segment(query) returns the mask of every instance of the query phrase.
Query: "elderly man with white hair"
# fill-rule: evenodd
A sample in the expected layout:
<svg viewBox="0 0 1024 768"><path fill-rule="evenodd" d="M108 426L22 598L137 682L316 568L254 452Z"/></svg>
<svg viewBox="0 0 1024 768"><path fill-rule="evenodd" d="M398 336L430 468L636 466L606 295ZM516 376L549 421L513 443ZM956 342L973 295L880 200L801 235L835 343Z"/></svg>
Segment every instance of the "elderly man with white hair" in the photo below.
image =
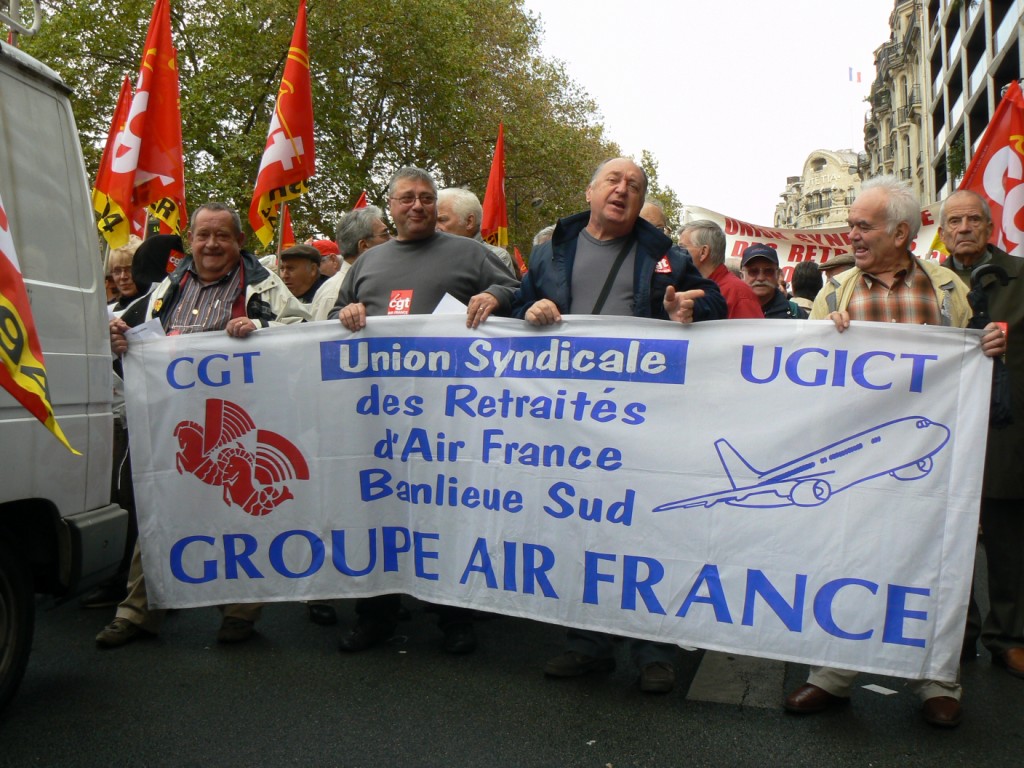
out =
<svg viewBox="0 0 1024 768"><path fill-rule="evenodd" d="M437 230L474 239L483 244L501 263L512 276L517 276L512 258L504 248L483 241L481 234L482 216L482 204L473 192L464 188L447 188L439 191L437 202Z"/></svg>

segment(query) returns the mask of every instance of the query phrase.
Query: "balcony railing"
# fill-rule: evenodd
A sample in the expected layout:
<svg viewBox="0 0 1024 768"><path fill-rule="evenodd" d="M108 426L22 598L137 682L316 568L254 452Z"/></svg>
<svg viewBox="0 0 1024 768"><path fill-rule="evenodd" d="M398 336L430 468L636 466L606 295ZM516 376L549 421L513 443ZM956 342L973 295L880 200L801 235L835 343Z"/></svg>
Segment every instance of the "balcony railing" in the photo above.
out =
<svg viewBox="0 0 1024 768"><path fill-rule="evenodd" d="M904 167L900 169L899 178L902 180L909 180L912 178L911 169L910 167Z"/></svg>
<svg viewBox="0 0 1024 768"><path fill-rule="evenodd" d="M903 47L901 42L891 41L889 43L885 44L884 51L885 56L889 65L892 66L896 65L899 61L903 52Z"/></svg>

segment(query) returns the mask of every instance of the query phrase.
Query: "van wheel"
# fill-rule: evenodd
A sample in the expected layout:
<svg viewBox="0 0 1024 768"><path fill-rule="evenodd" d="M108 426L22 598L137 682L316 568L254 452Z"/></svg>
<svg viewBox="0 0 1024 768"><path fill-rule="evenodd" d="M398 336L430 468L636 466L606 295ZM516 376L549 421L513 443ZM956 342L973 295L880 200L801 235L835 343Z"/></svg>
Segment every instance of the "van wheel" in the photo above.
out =
<svg viewBox="0 0 1024 768"><path fill-rule="evenodd" d="M4 541L0 539L0 710L1 712L13 697L23 677L31 648L34 619L34 606L32 584L26 564L19 554Z"/></svg>

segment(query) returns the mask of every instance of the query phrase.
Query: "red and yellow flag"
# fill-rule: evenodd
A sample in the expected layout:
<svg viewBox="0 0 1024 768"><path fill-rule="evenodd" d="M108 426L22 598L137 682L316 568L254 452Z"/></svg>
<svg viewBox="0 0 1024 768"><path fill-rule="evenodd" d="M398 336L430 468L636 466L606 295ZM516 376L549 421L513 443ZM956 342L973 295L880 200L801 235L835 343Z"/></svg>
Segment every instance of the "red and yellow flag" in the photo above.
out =
<svg viewBox="0 0 1024 768"><path fill-rule="evenodd" d="M505 179L505 160L503 130L503 124L500 122L497 140L484 199L481 226L481 237L489 243L502 247L508 247L508 230L507 207L504 185Z"/></svg>
<svg viewBox="0 0 1024 768"><path fill-rule="evenodd" d="M1024 181L1021 170L1024 165L1024 95L1018 83L1013 81L1002 98L977 148L958 188L975 192L985 198L990 205L993 222L993 230L990 242L1011 255L1024 256Z"/></svg>
<svg viewBox="0 0 1024 768"><path fill-rule="evenodd" d="M306 181L315 174L312 96L306 18L306 0L300 0L297 18L259 170L249 214L250 226L265 247L272 240L280 203L300 197L307 190Z"/></svg>
<svg viewBox="0 0 1024 768"><path fill-rule="evenodd" d="M0 199L0 324L3 330L0 346L0 385L41 422L72 452L81 455L70 446L55 417L50 399L44 359L32 316L29 300L15 250L10 224L2 199Z"/></svg>
<svg viewBox="0 0 1024 768"><path fill-rule="evenodd" d="M132 100L132 92L130 80L126 74L124 78L92 192L92 203L98 218L96 225L112 250L127 245L132 229L132 211L123 209L122 205L131 202L115 200L110 194L112 187L112 171L111 160L118 137L124 131Z"/></svg>
<svg viewBox="0 0 1024 768"><path fill-rule="evenodd" d="M183 153L179 99L180 94L176 54L171 38L169 0L156 0L142 56L139 76L128 113L123 122L114 115L118 127L110 157L105 156L97 176L97 188L127 216L148 206L153 215L170 231L180 233L186 220Z"/></svg>

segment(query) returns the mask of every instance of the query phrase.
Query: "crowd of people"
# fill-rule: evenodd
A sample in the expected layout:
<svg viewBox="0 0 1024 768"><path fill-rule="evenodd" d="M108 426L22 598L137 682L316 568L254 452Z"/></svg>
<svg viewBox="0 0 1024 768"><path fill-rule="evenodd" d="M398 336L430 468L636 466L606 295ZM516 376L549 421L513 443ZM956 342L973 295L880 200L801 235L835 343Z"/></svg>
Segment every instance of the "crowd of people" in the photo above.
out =
<svg viewBox="0 0 1024 768"><path fill-rule="evenodd" d="M127 328L155 317L168 334L220 331L242 339L261 326L336 318L348 331L359 332L373 315L431 313L447 293L466 305L466 327L476 328L492 314L520 318L537 327L560 323L564 315L634 316L684 324L721 319L828 319L841 334L854 322L875 321L967 327L971 314L965 282L977 266L994 263L1018 278L1021 263L989 244L993 222L986 200L971 192L955 192L942 206L940 234L950 255L945 266L913 256L910 247L920 227L920 205L907 185L888 175L866 181L849 211L850 251L821 264L803 263L794 271L790 295L775 249L761 243L746 247L735 266L727 263L725 234L713 220L691 221L673 233L659 204L646 200L647 176L633 160L615 157L601 164L586 189L588 208L538 232L525 274L519 275L507 251L480 240L481 206L474 194L465 189L438 189L430 173L408 166L394 173L387 190L388 227L383 210L372 205L343 215L333 240L317 240L287 249L265 263L244 249L245 237L237 212L222 203L207 203L194 210L187 235L189 252L168 275L166 253L183 250L181 242L135 242L109 255L109 272L118 295L112 305L111 348L115 358L128 351ZM1024 450L1024 344L1008 345L1004 329L996 322L986 325L981 348L987 356L1005 359L1012 384L1013 425L990 431L980 515L988 562L990 611L982 618L973 599L964 634L962 661L975 658L979 640L1011 675L1024 678L1024 481L1015 461ZM124 574L82 603L89 607L116 606L115 618L95 637L98 647L114 648L158 632L164 612L148 608L143 567L137 543L126 552ZM615 668L614 637L595 632L569 628L565 651L544 664L546 676L565 679ZM355 623L340 636L341 651L362 652L391 638L403 610L399 594L357 600ZM788 712L811 714L848 703L855 672L815 667L804 684L784 699ZM676 645L631 639L628 643L643 692L664 693L674 688ZM926 721L939 727L955 727L962 717L960 684L925 680L914 682ZM477 647L472 610L435 606L445 650L459 655ZM1012 282L995 290L990 317L1007 324L1011 335L1024 329L1024 282ZM218 642L241 642L252 636L260 604L223 605ZM115 472L114 489L125 506L132 509L125 434ZM329 601L309 603L309 618L319 624L336 624L337 616ZM397 289L409 299L398 310L390 299Z"/></svg>

